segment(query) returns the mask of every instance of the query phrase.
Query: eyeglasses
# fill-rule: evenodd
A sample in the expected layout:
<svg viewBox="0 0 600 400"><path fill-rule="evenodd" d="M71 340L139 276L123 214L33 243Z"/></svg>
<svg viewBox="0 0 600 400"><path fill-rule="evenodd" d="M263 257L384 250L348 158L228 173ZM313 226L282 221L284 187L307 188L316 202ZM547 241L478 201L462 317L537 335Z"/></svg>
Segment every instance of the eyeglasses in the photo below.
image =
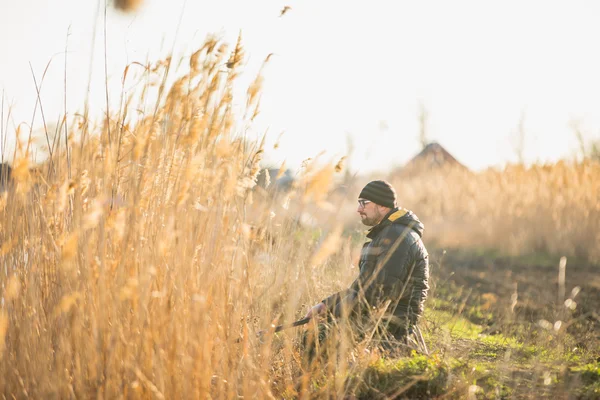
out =
<svg viewBox="0 0 600 400"><path fill-rule="evenodd" d="M361 199L360 200L359 198L358 203L361 208L363 208L367 205L366 204L373 202L372 201Z"/></svg>

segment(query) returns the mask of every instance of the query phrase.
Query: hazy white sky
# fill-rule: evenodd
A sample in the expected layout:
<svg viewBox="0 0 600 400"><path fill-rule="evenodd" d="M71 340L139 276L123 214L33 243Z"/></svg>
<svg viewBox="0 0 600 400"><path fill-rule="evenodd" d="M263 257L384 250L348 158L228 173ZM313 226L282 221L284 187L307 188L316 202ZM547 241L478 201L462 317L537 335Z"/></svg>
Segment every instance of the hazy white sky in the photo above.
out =
<svg viewBox="0 0 600 400"><path fill-rule="evenodd" d="M266 71L261 114L255 127L257 133L269 129L270 144L285 130L278 150L268 151L267 158L275 164L285 160L292 167L326 149L325 159L347 154L349 135L354 145L352 166L362 171L385 170L405 162L418 151L418 110L421 103L430 111L429 134L467 166L477 169L516 160L516 132L521 114L525 113L525 156L527 161L551 161L576 154L577 142L568 122L580 119L589 138L600 138L600 59L596 44L600 35L600 3L593 1L349 1L303 0L250 2L241 0L203 2L195 0L146 0L140 12L127 16L111 9L107 11L107 63L116 99L124 66L129 62L156 59L170 51L174 42L176 51L188 54L210 33L219 33L232 45L240 29L248 56L244 81L250 82L267 54L276 53ZM30 62L39 82L47 63L52 60L41 92L46 120L56 120L64 111L65 48L67 44L67 108L70 115L83 108L90 68L91 48L95 48L91 92L92 105L99 115L104 107L103 0L101 4L95 46L91 46L98 3L91 0L0 0L0 91L4 91L4 119L10 104L14 123L31 122L35 101L35 87L29 66ZM280 19L279 12L286 4L293 8ZM38 112L33 126L38 127L43 123Z"/></svg>

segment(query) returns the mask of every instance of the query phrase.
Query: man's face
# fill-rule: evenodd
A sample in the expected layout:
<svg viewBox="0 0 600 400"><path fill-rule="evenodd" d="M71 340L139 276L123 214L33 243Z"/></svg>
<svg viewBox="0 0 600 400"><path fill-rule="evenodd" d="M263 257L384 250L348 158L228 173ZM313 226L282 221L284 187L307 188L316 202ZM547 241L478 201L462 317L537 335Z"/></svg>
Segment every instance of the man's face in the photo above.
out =
<svg viewBox="0 0 600 400"><path fill-rule="evenodd" d="M361 217L361 221L364 225L369 226L374 226L378 224L382 219L384 215L380 209L382 207L370 201L365 199L360 198L358 201L358 206L357 211Z"/></svg>

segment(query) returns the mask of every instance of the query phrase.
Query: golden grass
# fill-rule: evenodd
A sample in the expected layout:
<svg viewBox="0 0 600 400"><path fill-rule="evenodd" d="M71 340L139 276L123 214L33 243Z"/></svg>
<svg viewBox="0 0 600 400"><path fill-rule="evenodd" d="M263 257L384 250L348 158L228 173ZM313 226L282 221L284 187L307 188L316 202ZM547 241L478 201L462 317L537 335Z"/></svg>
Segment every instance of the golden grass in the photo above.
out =
<svg viewBox="0 0 600 400"><path fill-rule="evenodd" d="M261 167L262 145L245 139L245 132L258 110L260 74L247 92L245 119L237 124L232 113L234 83L244 57L240 40L232 51L212 37L190 58L189 69L168 88L165 82L170 60L147 66L129 65L123 78L145 82L124 100L125 105L95 130L90 122L78 120L69 126L69 158L64 148L55 150L53 160L40 167L37 179L30 175L27 153L22 147L15 168L13 189L4 193L0 237L4 267L0 275L3 298L1 326L0 392L20 397L181 398L235 398L239 396L271 397L287 390L294 393L299 367L297 351L288 340L275 347L257 347L252 335L257 329L300 316L307 304L326 292L313 287L312 268L323 262L334 239L319 253L311 236L300 237L294 221L273 213L273 205L266 201L253 203L252 190ZM292 204L322 198L333 174L333 166L303 176L307 190L292 194ZM254 225L264 229L274 241L252 235ZM144 106L152 97L165 95L151 106ZM243 334L244 341L238 345L233 342Z"/></svg>
<svg viewBox="0 0 600 400"><path fill-rule="evenodd" d="M114 7L120 10L127 12L131 12L136 10L142 5L143 1L144 0L114 0Z"/></svg>
<svg viewBox="0 0 600 400"><path fill-rule="evenodd" d="M563 161L553 164L525 167L521 165L510 165L502 170L489 169L475 174L457 167L425 173L406 175L392 181L399 190L401 201L416 212L426 223L427 239L436 241L445 246L479 246L499 249L514 254L533 252L546 252L557 255L574 256L594 262L600 262L600 230L598 226L600 219L600 163L591 159L576 163Z"/></svg>
<svg viewBox="0 0 600 400"><path fill-rule="evenodd" d="M248 88L243 121L233 115L233 87L244 57L240 41L232 51L212 37L190 57L189 70L167 86L170 59L151 65L131 64L124 73L124 79L141 81L136 91L124 97L123 106L98 127L80 119L69 124L69 158L63 148L55 150L53 160L31 172L25 149L15 164L14 187L0 199L0 237L2 305L0 315L0 392L8 397L57 398L294 398L300 391L324 398L344 393L344 378L338 372L359 373L376 355L342 342L342 364L320 372L324 380L318 390L311 386L311 375L300 364L296 337L292 333L260 345L252 338L257 329L300 318L308 306L351 282L357 271L352 265L358 247L340 225L341 199L334 208L325 200L344 164L320 166L308 164L287 199L275 199L253 190L261 165L264 143L247 140L245 132L258 112L261 76ZM473 175L431 174L426 177L395 182L403 204L415 210L428 227L427 234L443 242L447 233L466 232L458 243L495 244L518 252L530 245L567 253L582 249L590 259L598 258L599 168L594 164L571 165L563 164L549 167L519 168ZM298 215L316 208L325 216L318 230L297 225Z"/></svg>

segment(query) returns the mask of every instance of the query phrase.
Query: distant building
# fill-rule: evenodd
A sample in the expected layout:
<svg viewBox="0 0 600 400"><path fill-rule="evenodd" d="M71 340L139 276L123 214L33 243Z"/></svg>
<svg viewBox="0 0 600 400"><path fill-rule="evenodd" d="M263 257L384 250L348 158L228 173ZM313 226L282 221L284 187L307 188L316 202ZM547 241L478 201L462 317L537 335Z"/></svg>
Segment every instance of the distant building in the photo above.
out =
<svg viewBox="0 0 600 400"><path fill-rule="evenodd" d="M410 173L411 175L416 173L427 172L444 169L457 169L466 171L470 170L461 163L437 142L431 142L419 153L415 156L402 167L395 171L394 175Z"/></svg>

